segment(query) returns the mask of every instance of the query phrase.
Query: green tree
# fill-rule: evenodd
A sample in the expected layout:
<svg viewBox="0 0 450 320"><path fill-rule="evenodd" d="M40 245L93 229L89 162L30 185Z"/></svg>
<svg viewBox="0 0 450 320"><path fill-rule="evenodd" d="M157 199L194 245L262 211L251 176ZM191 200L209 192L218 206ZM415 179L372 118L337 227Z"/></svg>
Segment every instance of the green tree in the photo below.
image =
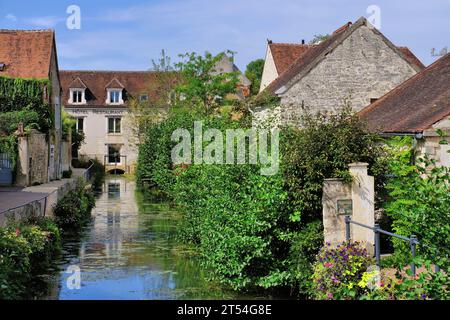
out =
<svg viewBox="0 0 450 320"><path fill-rule="evenodd" d="M224 55L228 56L234 54L230 51L226 51L215 56L208 52L203 55L200 55L194 52L180 55L181 61L175 65L180 74L182 83L177 88L177 102L189 106L196 106L201 107L208 111L214 110L218 107L226 105L229 101L230 95L235 95L238 82L238 72L233 72L229 73L217 71L217 64L223 59Z"/></svg>
<svg viewBox="0 0 450 320"><path fill-rule="evenodd" d="M265 63L264 59L258 59L249 63L246 68L245 74L247 78L251 81L251 94L253 95L257 95L259 91L261 83L262 73L263 75L264 63Z"/></svg>

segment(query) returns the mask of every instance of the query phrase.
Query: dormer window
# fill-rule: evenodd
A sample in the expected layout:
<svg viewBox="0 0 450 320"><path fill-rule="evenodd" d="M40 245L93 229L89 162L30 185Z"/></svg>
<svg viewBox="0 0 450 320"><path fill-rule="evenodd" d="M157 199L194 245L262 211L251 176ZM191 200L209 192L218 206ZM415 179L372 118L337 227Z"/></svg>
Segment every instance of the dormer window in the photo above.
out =
<svg viewBox="0 0 450 320"><path fill-rule="evenodd" d="M71 88L70 91L69 104L84 104L86 103L85 94L85 89L79 88Z"/></svg>
<svg viewBox="0 0 450 320"><path fill-rule="evenodd" d="M123 104L122 90L116 89L108 89L107 96L107 103L110 104Z"/></svg>

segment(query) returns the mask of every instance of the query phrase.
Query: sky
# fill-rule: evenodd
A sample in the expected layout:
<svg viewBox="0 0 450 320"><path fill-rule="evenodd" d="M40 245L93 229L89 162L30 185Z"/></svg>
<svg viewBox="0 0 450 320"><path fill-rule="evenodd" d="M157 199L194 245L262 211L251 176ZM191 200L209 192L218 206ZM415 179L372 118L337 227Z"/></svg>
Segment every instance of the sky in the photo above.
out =
<svg viewBox="0 0 450 320"><path fill-rule="evenodd" d="M411 0L407 1L381 0L224 0L134 0L129 1L109 0L64 0L44 1L0 0L0 29L55 29L60 69L89 70L146 70L152 67L151 59L159 59L162 48L176 62L179 53L194 52L201 53L208 51L215 54L225 50L236 51L235 62L243 70L250 61L265 57L267 38L277 42L299 43L304 39L309 42L316 34L331 33L348 21L355 21L362 15L379 23L380 31L397 46L408 46L426 66L438 58L430 53L434 47L436 54L445 48L450 49L450 0ZM80 8L80 28L68 29L67 22L74 11L66 11L72 4Z"/></svg>

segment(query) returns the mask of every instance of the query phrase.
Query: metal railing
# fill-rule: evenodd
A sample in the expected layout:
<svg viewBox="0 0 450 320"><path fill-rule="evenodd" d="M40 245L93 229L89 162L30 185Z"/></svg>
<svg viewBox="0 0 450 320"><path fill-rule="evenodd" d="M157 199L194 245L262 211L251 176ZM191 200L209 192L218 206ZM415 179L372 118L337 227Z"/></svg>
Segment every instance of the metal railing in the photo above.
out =
<svg viewBox="0 0 450 320"><path fill-rule="evenodd" d="M43 197L38 199L32 200L24 204L14 207L8 209L1 212L0 211L0 215L5 214L6 214L9 212L14 211L23 207L29 206L30 204L35 203L39 203L43 200L44 200L44 204L42 212L41 213L44 218L47 210L48 198L53 194L59 190L55 190Z"/></svg>
<svg viewBox="0 0 450 320"><path fill-rule="evenodd" d="M94 161L92 159L88 161L92 162L91 163L91 164L86 170L84 173L84 177L85 181L89 181L92 177L93 171L92 169L94 165Z"/></svg>
<svg viewBox="0 0 450 320"><path fill-rule="evenodd" d="M416 235L412 235L408 237L403 236L389 232L380 228L379 224L375 224L373 227L368 225L363 224L352 220L350 216L345 216L346 234L346 240L350 241L351 237L351 233L350 226L352 224L374 231L374 246L375 251L376 265L381 268L381 249L380 234L384 234L392 237L400 239L406 242L409 242L412 256L411 269L413 276L417 275L416 274L416 267L415 262L417 245L420 245L424 247L429 247L420 243ZM439 266L435 264L435 272L439 272L440 270Z"/></svg>

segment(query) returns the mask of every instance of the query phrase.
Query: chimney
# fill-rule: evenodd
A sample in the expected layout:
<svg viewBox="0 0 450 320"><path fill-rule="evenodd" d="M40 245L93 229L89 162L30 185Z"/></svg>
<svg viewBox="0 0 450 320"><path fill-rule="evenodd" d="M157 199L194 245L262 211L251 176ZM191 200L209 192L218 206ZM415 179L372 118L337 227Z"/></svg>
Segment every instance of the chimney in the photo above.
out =
<svg viewBox="0 0 450 320"><path fill-rule="evenodd" d="M301 43L302 43L303 46L305 44L305 40L303 38Z"/></svg>
<svg viewBox="0 0 450 320"><path fill-rule="evenodd" d="M268 39L267 38L267 43L270 44L272 44L272 40Z"/></svg>

